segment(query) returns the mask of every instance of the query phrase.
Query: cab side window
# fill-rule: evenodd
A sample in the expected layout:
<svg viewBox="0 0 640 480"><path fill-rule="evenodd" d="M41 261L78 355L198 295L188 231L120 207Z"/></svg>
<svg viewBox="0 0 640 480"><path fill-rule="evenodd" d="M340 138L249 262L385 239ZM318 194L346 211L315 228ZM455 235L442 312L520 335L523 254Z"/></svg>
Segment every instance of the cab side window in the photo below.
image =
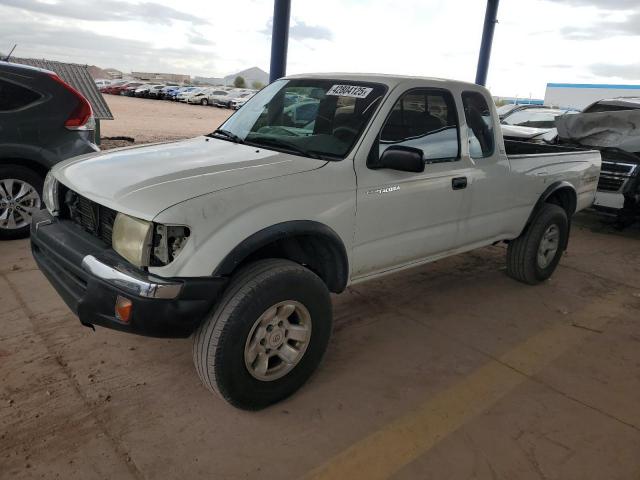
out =
<svg viewBox="0 0 640 480"><path fill-rule="evenodd" d="M397 145L421 149L424 160L429 163L437 162L454 161L459 158L459 128L454 99L449 91L438 89L415 89L406 93L398 100L386 121L380 135L378 155L381 155L388 147Z"/></svg>
<svg viewBox="0 0 640 480"><path fill-rule="evenodd" d="M469 149L471 158L485 158L493 155L495 146L493 127L494 124L490 109L484 96L478 92L467 91L462 93L462 100L466 119L469 142Z"/></svg>

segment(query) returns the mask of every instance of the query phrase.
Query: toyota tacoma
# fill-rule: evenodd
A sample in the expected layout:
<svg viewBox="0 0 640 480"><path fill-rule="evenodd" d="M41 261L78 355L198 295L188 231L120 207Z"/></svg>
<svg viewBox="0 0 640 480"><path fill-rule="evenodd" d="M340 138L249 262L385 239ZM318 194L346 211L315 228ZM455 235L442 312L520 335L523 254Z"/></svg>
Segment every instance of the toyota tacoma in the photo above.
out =
<svg viewBox="0 0 640 480"><path fill-rule="evenodd" d="M498 242L507 242L507 274L523 283L536 284L550 278L567 246L572 214L593 204L601 163L600 152L504 141L491 95L484 87L464 82L428 78L350 74L319 74L285 77L263 88L212 134L177 142L140 146L87 155L55 165L46 180L43 193L46 206L32 221L32 252L40 268L83 325L108 327L125 332L158 337L192 337L195 368L204 385L238 408L259 409L287 397L301 387L318 366L327 347L333 323L330 292L339 293L350 285ZM301 107L292 108L291 97Z"/></svg>

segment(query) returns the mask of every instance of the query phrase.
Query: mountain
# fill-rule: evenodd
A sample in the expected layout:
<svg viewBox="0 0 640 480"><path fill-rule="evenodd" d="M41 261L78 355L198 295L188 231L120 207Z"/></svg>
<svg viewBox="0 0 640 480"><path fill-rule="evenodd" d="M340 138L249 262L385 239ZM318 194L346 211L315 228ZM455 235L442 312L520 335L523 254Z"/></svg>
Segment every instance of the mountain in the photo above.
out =
<svg viewBox="0 0 640 480"><path fill-rule="evenodd" d="M224 85L232 85L236 77L239 76L243 77L248 87L251 87L253 82L258 82L264 85L269 84L269 74L265 72L258 67L253 67L241 71L237 73L227 76L222 79Z"/></svg>
<svg viewBox="0 0 640 480"><path fill-rule="evenodd" d="M91 65L87 67L91 76L94 80L101 79L108 79L112 78L109 73L105 70L101 68L94 65Z"/></svg>

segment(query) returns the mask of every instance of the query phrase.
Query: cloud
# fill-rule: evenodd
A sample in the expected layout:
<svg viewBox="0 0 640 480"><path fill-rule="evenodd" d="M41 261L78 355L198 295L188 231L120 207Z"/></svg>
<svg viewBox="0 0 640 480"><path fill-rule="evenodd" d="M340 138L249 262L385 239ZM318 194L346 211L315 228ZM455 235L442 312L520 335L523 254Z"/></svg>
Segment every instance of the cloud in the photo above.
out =
<svg viewBox="0 0 640 480"><path fill-rule="evenodd" d="M289 34L291 38L301 40L305 39L326 40L333 40L333 33L328 28L321 26L308 25L304 22L298 20L294 25L290 27Z"/></svg>
<svg viewBox="0 0 640 480"><path fill-rule="evenodd" d="M172 48L156 48L149 42L98 34L88 30L50 25L43 23L34 28L33 22L18 18L3 21L2 36L8 38L19 45L14 54L17 57L30 57L81 63L91 63L105 67L114 66L121 69L125 66L137 71L183 71L187 73L205 73L214 69L215 54L210 51L205 52L192 47ZM199 65L196 70L192 65Z"/></svg>
<svg viewBox="0 0 640 480"><path fill-rule="evenodd" d="M140 20L153 24L169 25L174 21L184 21L196 24L208 24L205 20L193 15L179 11L167 6L152 2L139 2L133 3L120 0L101 0L97 2L89 2L82 0L69 0L57 1L53 3L40 0L0 0L0 5L3 5L31 12L81 20L96 21L123 21Z"/></svg>
<svg viewBox="0 0 640 480"><path fill-rule="evenodd" d="M192 30L187 36L189 43L196 45L206 46L213 45L214 42L200 33L194 30Z"/></svg>
<svg viewBox="0 0 640 480"><path fill-rule="evenodd" d="M613 77L622 78L628 80L640 81L640 63L619 65L617 64L598 63L592 65L589 67L590 71L596 75L604 77Z"/></svg>
<svg viewBox="0 0 640 480"><path fill-rule="evenodd" d="M640 10L638 12L628 15L624 21L604 20L588 27L563 27L560 31L562 35L569 39L580 40L603 39L618 36L636 36L640 35Z"/></svg>
<svg viewBox="0 0 640 480"><path fill-rule="evenodd" d="M300 40L310 39L317 40L327 40L329 41L333 39L333 33L326 27L314 25L309 25L300 20L294 20L294 24L289 27L289 37L293 39ZM266 35L272 35L273 21L271 18L267 23L265 28L260 32Z"/></svg>

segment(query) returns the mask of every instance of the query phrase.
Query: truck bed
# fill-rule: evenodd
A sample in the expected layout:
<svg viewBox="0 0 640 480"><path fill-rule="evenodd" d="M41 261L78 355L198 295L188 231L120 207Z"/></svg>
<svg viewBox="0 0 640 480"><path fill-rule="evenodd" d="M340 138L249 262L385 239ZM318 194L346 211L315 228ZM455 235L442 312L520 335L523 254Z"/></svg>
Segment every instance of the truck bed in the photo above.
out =
<svg viewBox="0 0 640 480"><path fill-rule="evenodd" d="M505 148L512 171L518 179L518 173L529 178L536 177L538 189L537 194L541 194L547 188L557 182L569 182L574 188L577 195L576 211L589 207L593 204L601 167L601 153L596 150L590 150L585 148L562 145L555 145L529 142L505 140Z"/></svg>

